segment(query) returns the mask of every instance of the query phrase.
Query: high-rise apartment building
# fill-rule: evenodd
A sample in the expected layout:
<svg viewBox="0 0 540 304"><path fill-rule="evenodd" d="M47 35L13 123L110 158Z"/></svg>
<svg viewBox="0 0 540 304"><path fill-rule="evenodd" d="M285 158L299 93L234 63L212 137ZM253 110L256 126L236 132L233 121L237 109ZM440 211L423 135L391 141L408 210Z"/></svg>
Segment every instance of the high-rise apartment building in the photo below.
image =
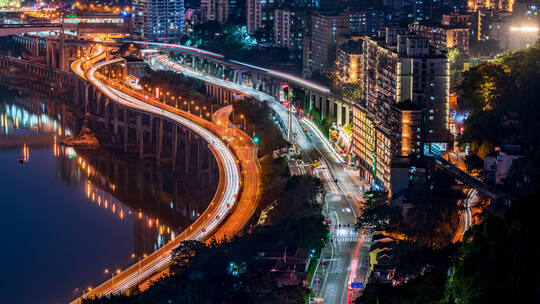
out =
<svg viewBox="0 0 540 304"><path fill-rule="evenodd" d="M360 177L374 186L392 193L392 178L393 160L397 158L406 157L416 153L411 151L422 145L421 137L422 111L406 104L394 105L389 105L389 116L384 122L377 119L375 114L361 103L357 103L353 108L353 122L352 129L353 133L351 150L354 156L357 165L359 169Z"/></svg>
<svg viewBox="0 0 540 304"><path fill-rule="evenodd" d="M308 18L306 11L293 9L275 9L274 14L274 26L273 30L274 34L274 46L288 48L288 49L301 51L303 47L303 42L305 34L305 28L308 23L306 19Z"/></svg>
<svg viewBox="0 0 540 304"><path fill-rule="evenodd" d="M287 10L280 9L276 9L274 13L274 46L281 47L290 48L289 44L291 39L291 11Z"/></svg>
<svg viewBox="0 0 540 304"><path fill-rule="evenodd" d="M262 11L263 5L261 0L246 0L246 16L247 30L249 34L254 34L256 30L262 27L263 22L262 21Z"/></svg>
<svg viewBox="0 0 540 304"><path fill-rule="evenodd" d="M216 21L221 24L225 24L228 20L229 16L229 0L201 0L201 7L204 13L205 19L206 22L211 21Z"/></svg>
<svg viewBox="0 0 540 304"><path fill-rule="evenodd" d="M405 29L395 28L387 28L378 39L366 39L363 50L364 66L364 96L368 107L380 116L381 120L388 116L388 105L400 103L408 101L418 108L423 109L425 118L424 129L425 134L424 141L429 142L447 142L449 134L448 128L449 102L449 62L445 55L437 52L430 47L429 40L412 34L407 34Z"/></svg>
<svg viewBox="0 0 540 304"><path fill-rule="evenodd" d="M362 49L362 68L364 101L355 105L353 109L353 124L352 151L362 177L372 184L391 192L393 160L398 158L419 156L425 153L435 145L447 143L451 140L448 126L449 104L449 63L447 58L430 45L429 40L410 33L401 28L387 28L376 38L365 38Z"/></svg>
<svg viewBox="0 0 540 304"><path fill-rule="evenodd" d="M316 14L311 17L311 32L310 63L309 69L312 71L323 71L323 72L332 66L336 58L337 47L343 40L342 35L351 32L349 25L349 13L341 13L343 14L336 15Z"/></svg>
<svg viewBox="0 0 540 304"><path fill-rule="evenodd" d="M184 33L184 0L132 0L132 36L141 39L150 39L160 41L173 41L179 39Z"/></svg>

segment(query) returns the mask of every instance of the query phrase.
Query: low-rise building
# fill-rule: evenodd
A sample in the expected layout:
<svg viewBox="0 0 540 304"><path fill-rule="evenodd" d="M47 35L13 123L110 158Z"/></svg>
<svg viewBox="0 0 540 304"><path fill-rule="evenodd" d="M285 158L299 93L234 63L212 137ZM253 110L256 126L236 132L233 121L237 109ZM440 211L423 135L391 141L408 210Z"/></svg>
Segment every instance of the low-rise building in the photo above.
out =
<svg viewBox="0 0 540 304"><path fill-rule="evenodd" d="M524 157L521 149L519 146L511 145L507 145L498 150L493 152L487 155L484 160L484 167L485 181L497 185L504 185L511 169L514 161Z"/></svg>

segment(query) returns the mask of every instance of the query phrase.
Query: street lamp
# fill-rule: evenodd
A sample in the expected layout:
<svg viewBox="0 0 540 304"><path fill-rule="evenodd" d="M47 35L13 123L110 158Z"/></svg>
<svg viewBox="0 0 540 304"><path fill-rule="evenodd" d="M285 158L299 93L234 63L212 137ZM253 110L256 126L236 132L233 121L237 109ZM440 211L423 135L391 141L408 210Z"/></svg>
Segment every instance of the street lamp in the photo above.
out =
<svg viewBox="0 0 540 304"><path fill-rule="evenodd" d="M122 270L118 269L114 272L111 272L112 279L112 288L113 292L115 288L114 282L114 278L116 274L117 275L121 273L121 271ZM106 274L108 274L110 271L107 269L105 269L104 272Z"/></svg>
<svg viewBox="0 0 540 304"><path fill-rule="evenodd" d="M247 132L246 122L246 118L245 115L241 114L240 117L242 120L243 118L243 124L244 122L243 126L244 132L248 133Z"/></svg>
<svg viewBox="0 0 540 304"><path fill-rule="evenodd" d="M141 260L147 257L147 254L143 254L142 256L136 257L138 258L138 270L137 285L139 282L139 277L141 274ZM131 256L133 258L135 258L136 256L134 252Z"/></svg>
<svg viewBox="0 0 540 304"><path fill-rule="evenodd" d="M80 297L84 297L85 293L90 292L92 289L92 287L88 286L90 287L85 288L87 289L81 288L77 288L75 289L82 292L82 296Z"/></svg>

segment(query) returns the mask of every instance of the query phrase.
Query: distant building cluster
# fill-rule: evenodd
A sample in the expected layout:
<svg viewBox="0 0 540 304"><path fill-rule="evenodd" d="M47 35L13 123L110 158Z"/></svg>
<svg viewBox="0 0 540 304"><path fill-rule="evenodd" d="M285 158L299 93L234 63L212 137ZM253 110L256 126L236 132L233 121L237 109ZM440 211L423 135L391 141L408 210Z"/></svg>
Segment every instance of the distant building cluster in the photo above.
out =
<svg viewBox="0 0 540 304"><path fill-rule="evenodd" d="M307 78L317 75L330 78L337 90L353 85L361 89L361 98L355 95L351 109L342 115L352 118L350 155L352 163L360 169L360 175L368 182L394 193L393 189L402 189L403 180L410 177L405 171L412 172L421 156L437 150L446 150L453 142L450 113L450 67L449 50L471 55L483 43L506 49L526 48L538 39L540 0L468 0L423 1L413 0L245 0L202 0L198 2L185 1L133 0L132 5L131 34L134 38L162 41L178 41L182 35L191 33L196 25L207 22L245 24L247 33L256 38L258 45L286 48L299 59L302 75Z"/></svg>

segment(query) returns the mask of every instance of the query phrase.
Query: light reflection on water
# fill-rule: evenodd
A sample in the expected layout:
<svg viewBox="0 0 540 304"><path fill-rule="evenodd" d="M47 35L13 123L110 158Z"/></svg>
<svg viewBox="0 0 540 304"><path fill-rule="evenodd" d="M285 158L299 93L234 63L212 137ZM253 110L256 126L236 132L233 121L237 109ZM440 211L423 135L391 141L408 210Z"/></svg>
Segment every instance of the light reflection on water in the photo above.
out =
<svg viewBox="0 0 540 304"><path fill-rule="evenodd" d="M58 136L69 135L73 135L71 130L67 128L63 130L59 122L57 122L63 118L59 113L57 118L52 118L44 113L38 114L32 113L25 109L15 104L9 104L5 103L2 115L0 117L0 134L9 135L22 135L32 133L48 133L57 134ZM40 110L45 111L46 106L43 102L39 104Z"/></svg>
<svg viewBox="0 0 540 304"><path fill-rule="evenodd" d="M0 87L0 194L0 211L9 217L0 223L0 230L5 231L0 240L1 244L14 244L11 250L0 251L0 266L4 273L2 278L12 278L9 283L0 282L0 293L4 303L64 303L80 295L80 289L95 286L107 278L103 273L104 269L125 268L141 257L162 246L196 219L207 206L215 191L217 180L203 177L183 176L157 169L147 162L130 159L121 159L103 150L86 151L58 145L60 140L66 134L77 134L80 127L80 119L64 106L47 101L38 101L32 96L5 95Z"/></svg>

